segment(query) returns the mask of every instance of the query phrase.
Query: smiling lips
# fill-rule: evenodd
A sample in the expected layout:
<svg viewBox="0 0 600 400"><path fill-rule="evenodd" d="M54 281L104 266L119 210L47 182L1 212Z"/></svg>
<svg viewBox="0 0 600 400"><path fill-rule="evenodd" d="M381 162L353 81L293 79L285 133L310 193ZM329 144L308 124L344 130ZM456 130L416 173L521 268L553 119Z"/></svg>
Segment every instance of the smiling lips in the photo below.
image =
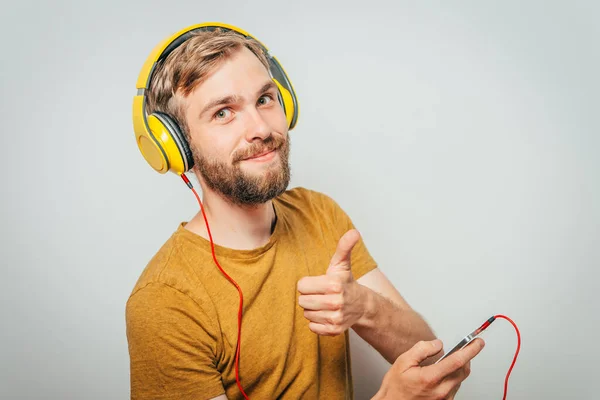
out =
<svg viewBox="0 0 600 400"><path fill-rule="evenodd" d="M270 160L274 157L276 153L276 149L271 149L273 150L268 150L266 151L251 157L244 159L244 161L266 161Z"/></svg>

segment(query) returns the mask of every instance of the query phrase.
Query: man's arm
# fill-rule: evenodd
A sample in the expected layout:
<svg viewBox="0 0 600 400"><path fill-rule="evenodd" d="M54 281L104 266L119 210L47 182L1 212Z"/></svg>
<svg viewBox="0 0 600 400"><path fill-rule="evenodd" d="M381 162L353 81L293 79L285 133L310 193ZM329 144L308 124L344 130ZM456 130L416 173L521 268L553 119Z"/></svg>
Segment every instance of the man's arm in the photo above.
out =
<svg viewBox="0 0 600 400"><path fill-rule="evenodd" d="M365 301L364 315L352 327L358 335L375 348L388 362L393 363L403 353L412 348L415 343L422 340L428 341L435 339L434 333L421 316L413 310L379 268L376 268L355 281L361 285ZM422 364L424 365L434 362L435 358L429 358Z"/></svg>
<svg viewBox="0 0 600 400"><path fill-rule="evenodd" d="M309 329L320 335L338 335L351 327L366 341L374 347L388 362L393 363L399 355L411 348L417 342L423 340L431 340L435 338L433 332L421 317L408 305L389 281L378 268L371 269L357 280L353 278L351 255L352 249L360 240L360 235L354 228L342 235L325 275L304 277L298 281L299 305L305 310L304 315L309 321ZM432 357L425 360L424 365L433 362L436 358Z"/></svg>
<svg viewBox="0 0 600 400"><path fill-rule="evenodd" d="M145 286L130 297L126 306L126 329L130 359L130 371L131 399L139 400L162 398L193 399L226 399L220 373L215 367L217 330L211 323L211 318L199 304L187 295L168 285L156 282Z"/></svg>

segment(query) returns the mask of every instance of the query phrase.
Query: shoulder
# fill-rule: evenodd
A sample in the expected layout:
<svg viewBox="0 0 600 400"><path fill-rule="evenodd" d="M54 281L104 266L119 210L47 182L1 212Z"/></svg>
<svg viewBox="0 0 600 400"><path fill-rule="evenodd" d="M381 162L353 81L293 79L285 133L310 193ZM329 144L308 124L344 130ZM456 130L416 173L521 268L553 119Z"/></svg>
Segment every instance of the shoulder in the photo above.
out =
<svg viewBox="0 0 600 400"><path fill-rule="evenodd" d="M202 269L203 259L194 252L195 258L198 262L192 268L188 259L192 252L191 246L183 239L182 225L180 225L153 255L142 271L129 296L129 300L139 295L140 292L155 292L159 290L162 292L176 292L187 297L198 303L207 300L201 298L203 284L197 275L202 272L197 269Z"/></svg>
<svg viewBox="0 0 600 400"><path fill-rule="evenodd" d="M177 250L176 239L176 235L174 232L161 246L154 254L145 266L140 275L130 295L130 297L134 295L139 291L150 284L163 283L162 280L166 271L173 266L173 262L172 258L176 256Z"/></svg>
<svg viewBox="0 0 600 400"><path fill-rule="evenodd" d="M202 260L193 269L188 261L185 244L181 237L181 226L167 239L146 265L127 299L125 307L127 326L142 326L147 325L149 320L157 320L156 324L177 320L180 324L183 316L190 317L197 322L215 329L216 316L213 303L205 287L205 283L197 276L202 273Z"/></svg>

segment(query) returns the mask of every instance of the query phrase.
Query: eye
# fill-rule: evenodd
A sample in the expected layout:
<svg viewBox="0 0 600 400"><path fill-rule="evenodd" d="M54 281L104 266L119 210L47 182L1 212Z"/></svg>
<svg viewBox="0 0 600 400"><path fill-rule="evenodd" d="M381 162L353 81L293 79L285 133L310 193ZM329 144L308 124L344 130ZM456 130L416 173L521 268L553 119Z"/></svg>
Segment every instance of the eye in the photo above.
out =
<svg viewBox="0 0 600 400"><path fill-rule="evenodd" d="M214 114L214 118L219 120L223 120L228 118L231 114L231 110L227 108L222 108L224 109L221 109Z"/></svg>
<svg viewBox="0 0 600 400"><path fill-rule="evenodd" d="M273 100L273 96L269 94L265 94L258 99L258 104L260 105L264 105L268 104Z"/></svg>

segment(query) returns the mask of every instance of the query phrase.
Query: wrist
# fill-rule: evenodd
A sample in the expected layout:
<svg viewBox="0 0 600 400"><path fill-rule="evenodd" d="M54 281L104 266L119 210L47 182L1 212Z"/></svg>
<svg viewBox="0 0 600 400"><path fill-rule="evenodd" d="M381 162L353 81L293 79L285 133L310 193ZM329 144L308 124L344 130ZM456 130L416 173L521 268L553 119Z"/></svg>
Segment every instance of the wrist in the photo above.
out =
<svg viewBox="0 0 600 400"><path fill-rule="evenodd" d="M360 294L362 309L361 317L359 319L355 324L361 327L368 327L372 326L377 311L375 294L372 290L365 286L361 285L357 283Z"/></svg>

